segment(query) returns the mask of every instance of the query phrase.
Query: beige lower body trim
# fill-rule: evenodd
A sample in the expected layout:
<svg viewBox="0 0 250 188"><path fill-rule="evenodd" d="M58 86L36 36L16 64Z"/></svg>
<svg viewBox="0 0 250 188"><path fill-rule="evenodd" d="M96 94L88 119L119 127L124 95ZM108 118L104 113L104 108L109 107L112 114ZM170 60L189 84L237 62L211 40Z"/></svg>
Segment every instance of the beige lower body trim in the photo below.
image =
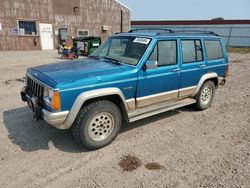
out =
<svg viewBox="0 0 250 188"><path fill-rule="evenodd" d="M156 103L169 100L174 99L176 99L178 96L178 90L174 90L172 91L166 92L153 95L143 97L139 98L137 98L136 105L137 109L138 108L150 105Z"/></svg>
<svg viewBox="0 0 250 188"><path fill-rule="evenodd" d="M195 91L197 87L198 86L193 86L191 87L183 88L179 90L179 97L183 97L193 95L193 94Z"/></svg>
<svg viewBox="0 0 250 188"><path fill-rule="evenodd" d="M128 109L135 109L136 107L135 103L135 99L134 98L132 99L126 100L126 103L128 107Z"/></svg>
<svg viewBox="0 0 250 188"><path fill-rule="evenodd" d="M196 101L195 99L189 98L183 98L185 99L174 100L157 103L156 104L134 110L129 111L128 115L129 121L129 122L133 122L141 119L155 115L161 113L178 108L195 103Z"/></svg>

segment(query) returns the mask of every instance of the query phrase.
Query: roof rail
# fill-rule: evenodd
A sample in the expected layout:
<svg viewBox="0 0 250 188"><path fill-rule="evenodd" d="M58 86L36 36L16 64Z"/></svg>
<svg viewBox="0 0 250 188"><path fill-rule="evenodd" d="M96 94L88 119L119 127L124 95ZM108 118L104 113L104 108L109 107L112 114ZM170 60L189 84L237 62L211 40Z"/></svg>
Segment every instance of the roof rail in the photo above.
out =
<svg viewBox="0 0 250 188"><path fill-rule="evenodd" d="M170 33L174 33L174 30L170 29L158 28L141 28L137 29L132 29L128 32L131 33L138 31L166 31ZM158 32L157 33L158 35Z"/></svg>
<svg viewBox="0 0 250 188"><path fill-rule="evenodd" d="M217 34L212 31L208 31L196 30L175 30L164 28L139 28L137 29L132 29L127 33L132 33L138 31L156 31L156 36L157 35L161 35L165 33L165 32L172 33L186 33L195 34L193 33L198 34L209 34L217 36L221 36ZM161 32L157 32L158 31L163 31Z"/></svg>
<svg viewBox="0 0 250 188"><path fill-rule="evenodd" d="M190 33L205 34L209 34L217 36L220 36L212 31L208 31L196 30L177 30L179 31L174 31L174 33Z"/></svg>

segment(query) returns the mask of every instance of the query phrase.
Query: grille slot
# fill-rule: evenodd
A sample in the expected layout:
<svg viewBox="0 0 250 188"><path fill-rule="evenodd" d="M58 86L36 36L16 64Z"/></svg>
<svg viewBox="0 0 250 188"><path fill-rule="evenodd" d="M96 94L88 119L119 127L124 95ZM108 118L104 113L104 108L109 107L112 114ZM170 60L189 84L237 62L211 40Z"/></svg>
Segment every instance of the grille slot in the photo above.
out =
<svg viewBox="0 0 250 188"><path fill-rule="evenodd" d="M32 79L33 78L27 77L27 84L29 91L41 101L43 101L43 99L44 87L40 84Z"/></svg>

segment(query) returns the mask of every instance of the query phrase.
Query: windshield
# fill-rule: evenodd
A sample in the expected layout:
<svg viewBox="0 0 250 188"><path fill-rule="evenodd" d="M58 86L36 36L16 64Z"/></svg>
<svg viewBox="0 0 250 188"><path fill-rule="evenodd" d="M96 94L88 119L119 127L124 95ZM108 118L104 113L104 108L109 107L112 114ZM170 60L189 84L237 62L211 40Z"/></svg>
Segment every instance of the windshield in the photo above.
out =
<svg viewBox="0 0 250 188"><path fill-rule="evenodd" d="M101 58L110 59L110 60L119 62L132 65L137 65L137 64L143 55L152 39L150 39L141 37L122 36L118 37L111 37L101 46L91 55L93 56Z"/></svg>

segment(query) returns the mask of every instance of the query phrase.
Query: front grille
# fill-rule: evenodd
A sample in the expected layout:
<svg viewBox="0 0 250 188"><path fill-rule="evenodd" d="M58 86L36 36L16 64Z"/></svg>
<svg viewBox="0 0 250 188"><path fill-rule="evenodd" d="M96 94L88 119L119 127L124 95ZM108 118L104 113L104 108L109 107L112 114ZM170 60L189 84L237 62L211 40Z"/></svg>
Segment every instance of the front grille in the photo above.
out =
<svg viewBox="0 0 250 188"><path fill-rule="evenodd" d="M41 101L43 101L43 99L44 87L36 81L31 78L28 75L27 78L27 83L28 91L30 92Z"/></svg>

